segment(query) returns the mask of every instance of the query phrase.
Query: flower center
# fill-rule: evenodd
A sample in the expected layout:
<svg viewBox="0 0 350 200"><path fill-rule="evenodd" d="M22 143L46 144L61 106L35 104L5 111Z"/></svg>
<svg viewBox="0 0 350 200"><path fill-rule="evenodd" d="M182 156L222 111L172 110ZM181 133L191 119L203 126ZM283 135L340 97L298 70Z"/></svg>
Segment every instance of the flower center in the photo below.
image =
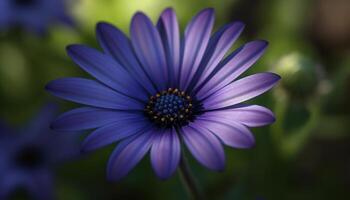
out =
<svg viewBox="0 0 350 200"><path fill-rule="evenodd" d="M13 0L15 5L21 7L26 7L31 6L35 4L37 0Z"/></svg>
<svg viewBox="0 0 350 200"><path fill-rule="evenodd" d="M15 156L15 161L17 165L23 168L30 169L36 168L42 164L44 163L44 155L42 151L39 147L27 146L29 147L25 147L18 152L17 153Z"/></svg>
<svg viewBox="0 0 350 200"><path fill-rule="evenodd" d="M153 96L151 96L149 101L145 108L145 113L152 121L161 126L169 127L174 126L182 126L193 120L195 116L196 112L197 103L188 95L184 92L177 89L170 88L167 90L165 90Z"/></svg>

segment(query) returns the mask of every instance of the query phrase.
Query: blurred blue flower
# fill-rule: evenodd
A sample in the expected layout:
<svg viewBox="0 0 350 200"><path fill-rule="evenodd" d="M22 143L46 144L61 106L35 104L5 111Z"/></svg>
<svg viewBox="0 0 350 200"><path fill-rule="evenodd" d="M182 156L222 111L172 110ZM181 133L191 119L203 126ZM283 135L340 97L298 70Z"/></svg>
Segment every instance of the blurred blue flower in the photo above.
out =
<svg viewBox="0 0 350 200"><path fill-rule="evenodd" d="M8 29L15 27L20 27L28 31L37 33L38 34L44 34L49 26L53 23L59 22L71 25L73 24L72 19L68 16L66 8L67 4L66 0L0 0L0 30Z"/></svg>
<svg viewBox="0 0 350 200"><path fill-rule="evenodd" d="M195 16L186 28L184 37L181 43L177 19L173 9L166 9L161 15L156 27L146 15L140 12L135 14L131 23L131 41L118 29L108 23L98 23L97 28L97 37L104 53L83 45L72 45L67 48L69 56L85 71L97 79L97 81L83 78L64 78L52 81L46 87L50 93L64 99L83 104L88 106L70 111L59 117L52 125L53 129L72 131L98 128L83 142L83 151L90 151L115 142L121 141L109 159L107 173L110 180L120 180L150 151L152 167L159 178L165 179L172 175L178 166L181 154L181 139L195 158L203 165L213 170L223 170L225 165L225 156L222 144L237 148L250 148L255 144L254 137L247 127L263 126L274 122L273 113L266 108L255 105L243 105L242 102L253 98L272 88L280 78L277 74L269 73L260 73L234 81L262 55L267 45L266 41L257 40L248 43L224 58L226 53L243 30L244 25L240 22L231 23L223 27L210 37L214 22L214 9L205 9Z"/></svg>
<svg viewBox="0 0 350 200"><path fill-rule="evenodd" d="M49 104L43 108L39 114L24 129L18 130L13 130L5 124L0 124L0 199L8 199L12 195L19 191L24 191L30 196L35 199L41 199L46 200L53 199L54 192L53 169L57 164L76 158L79 154L79 141L76 135L71 135L56 133L49 129L50 123L54 117L57 110L55 105Z"/></svg>

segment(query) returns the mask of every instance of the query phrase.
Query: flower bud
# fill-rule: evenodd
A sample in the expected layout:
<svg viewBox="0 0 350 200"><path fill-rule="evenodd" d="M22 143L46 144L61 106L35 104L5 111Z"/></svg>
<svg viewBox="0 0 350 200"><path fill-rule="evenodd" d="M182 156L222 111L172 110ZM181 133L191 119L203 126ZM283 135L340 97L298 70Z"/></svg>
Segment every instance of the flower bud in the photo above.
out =
<svg viewBox="0 0 350 200"><path fill-rule="evenodd" d="M297 53L291 53L281 58L277 63L275 67L276 72L282 77L281 81L281 85L287 92L289 94L293 97L303 98L310 96L314 94L317 88L318 82L318 78L317 65L312 60L305 56L301 54Z"/></svg>

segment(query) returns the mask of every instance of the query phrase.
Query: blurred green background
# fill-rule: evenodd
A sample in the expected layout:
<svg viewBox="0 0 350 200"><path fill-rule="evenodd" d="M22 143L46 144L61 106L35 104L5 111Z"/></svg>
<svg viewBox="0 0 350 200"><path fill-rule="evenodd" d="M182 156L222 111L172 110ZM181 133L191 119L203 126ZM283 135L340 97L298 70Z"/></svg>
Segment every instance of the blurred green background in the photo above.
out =
<svg viewBox="0 0 350 200"><path fill-rule="evenodd" d="M226 148L227 165L225 172L219 173L207 170L190 158L191 167L208 199L252 199L262 198L268 200L350 199L350 136L349 132L350 122L350 76L350 1L346 0L179 0L81 0L73 2L69 9L77 25L75 28L60 26L52 26L46 36L41 37L28 33L12 34L8 32L0 33L0 117L9 121L15 125L23 123L47 100L54 100L43 89L47 81L66 76L86 76L66 55L64 46L74 43L83 43L96 47L95 26L98 21L106 21L114 24L127 33L132 15L137 11L142 10L155 21L164 8L173 7L177 13L182 29L195 13L206 7L213 7L216 11L215 29L231 21L240 20L246 23L245 30L233 49L245 42L257 39L264 39L271 42L267 52L246 74L265 71L275 71L283 77L278 87L272 91L255 99L254 102L270 108L276 113L277 122L271 126L252 130L256 137L256 147L250 150L239 150ZM187 199L186 193L177 174L167 181L159 181L152 171L148 158L144 159L129 176L119 183L110 183L106 181L106 163L113 148L112 146L84 156L81 160L64 165L58 169L56 180L56 190L58 198L63 200L116 199ZM77 105L59 101L64 111Z"/></svg>

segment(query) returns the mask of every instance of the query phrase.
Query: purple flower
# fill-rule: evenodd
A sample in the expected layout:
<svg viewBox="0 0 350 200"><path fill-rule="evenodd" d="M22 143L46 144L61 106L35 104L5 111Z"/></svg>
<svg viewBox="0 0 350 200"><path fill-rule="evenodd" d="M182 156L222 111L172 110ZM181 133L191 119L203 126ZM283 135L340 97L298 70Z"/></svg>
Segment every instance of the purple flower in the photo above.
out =
<svg viewBox="0 0 350 200"><path fill-rule="evenodd" d="M244 26L240 21L226 25L211 36L214 19L214 9L205 9L193 18L186 28L184 36L180 37L179 28L176 16L172 9L166 9L161 15L156 27L145 14L138 12L133 17L130 30L131 41L118 29L108 23L98 23L97 28L97 38L104 52L103 53L83 45L72 45L67 48L68 54L75 63L97 80L81 78L63 78L50 82L46 88L52 95L71 101L87 105L63 114L53 122L52 127L57 130L68 131L95 129L84 141L82 147L83 151L90 151L119 141L108 163L107 175L110 180L120 180L150 151L151 164L158 177L165 179L172 175L178 166L181 154L181 142L182 140L194 157L203 165L212 170L224 170L225 158L223 144L235 148L251 148L255 143L253 135L247 127L255 127L270 124L275 121L273 113L266 108L256 105L244 105L240 103L258 96L272 88L280 78L277 74L269 73L261 73L235 80L261 56L267 46L267 42L259 40L247 43L226 57L227 52L242 31Z"/></svg>
<svg viewBox="0 0 350 200"><path fill-rule="evenodd" d="M28 195L34 199L44 200L53 199L53 167L62 162L74 158L79 155L79 141L77 135L71 135L55 133L49 128L51 122L57 111L56 106L50 104L43 108L41 112L33 120L30 124L21 130L13 130L5 124L0 124L0 199L9 199L15 192L24 190Z"/></svg>
<svg viewBox="0 0 350 200"><path fill-rule="evenodd" d="M41 34L45 33L49 25L53 23L60 22L70 25L72 25L72 20L68 15L66 11L66 0L0 0L0 30L7 29L13 27L20 27L28 31L37 33Z"/></svg>

